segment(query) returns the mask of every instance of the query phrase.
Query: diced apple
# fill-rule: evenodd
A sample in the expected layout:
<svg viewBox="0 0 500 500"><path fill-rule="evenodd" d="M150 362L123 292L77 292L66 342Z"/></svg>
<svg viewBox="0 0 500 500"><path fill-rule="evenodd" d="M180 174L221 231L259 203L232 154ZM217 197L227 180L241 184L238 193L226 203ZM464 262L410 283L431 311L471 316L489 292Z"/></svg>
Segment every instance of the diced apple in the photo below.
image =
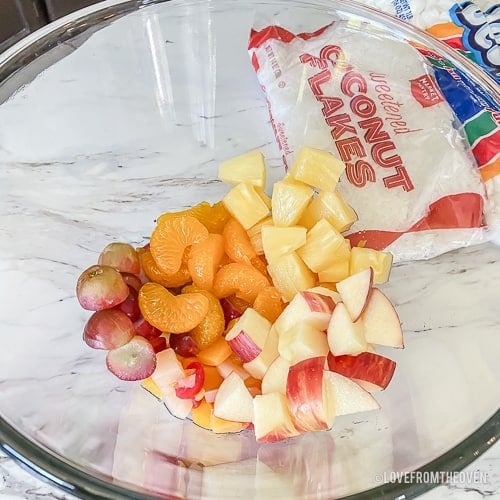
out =
<svg viewBox="0 0 500 500"><path fill-rule="evenodd" d="M357 216L355 212L345 201L339 192L323 190L313 199L304 212L299 224L303 225L310 228L323 218L327 220L341 233L349 229L353 223L357 221Z"/></svg>
<svg viewBox="0 0 500 500"><path fill-rule="evenodd" d="M385 389L392 378L397 364L393 360L372 352L363 352L356 356L348 355L335 356L329 352L327 359L329 369L346 377L353 379L365 388L370 387L369 392Z"/></svg>
<svg viewBox="0 0 500 500"><path fill-rule="evenodd" d="M286 385L289 369L291 365L289 361L280 356L273 361L273 362L269 367L262 380L261 391L262 389L262 394L266 394L274 392L286 393Z"/></svg>
<svg viewBox="0 0 500 500"><path fill-rule="evenodd" d="M164 395L168 388L172 388L177 381L185 377L185 371L176 354L172 348L168 348L156 354L157 363L156 368L150 378Z"/></svg>
<svg viewBox="0 0 500 500"><path fill-rule="evenodd" d="M218 175L219 179L226 183L233 184L237 184L243 182L247 182L252 185L264 188L266 183L266 168L263 154L259 151L251 151L222 162L219 166Z"/></svg>
<svg viewBox="0 0 500 500"><path fill-rule="evenodd" d="M269 215L269 209L259 193L253 185L247 182L243 182L238 184L227 193L222 200L225 207L230 214L239 221L242 226L247 230Z"/></svg>
<svg viewBox="0 0 500 500"><path fill-rule="evenodd" d="M321 331L306 323L299 322L280 334L278 346L279 354L286 359L293 365L305 359L321 356L326 356L329 350L329 344L325 332Z"/></svg>
<svg viewBox="0 0 500 500"><path fill-rule="evenodd" d="M345 240L341 233L334 228L326 219L321 219L307 232L305 244L297 250L298 254L313 272L318 272L328 267L337 253L344 252L345 244Z"/></svg>
<svg viewBox="0 0 500 500"><path fill-rule="evenodd" d="M333 288L329 288L328 286L320 284L305 291L310 292L318 293L321 295L328 296L326 297L331 297L335 304L341 301L341 299L340 294L336 291L335 287ZM333 312L333 307L332 310Z"/></svg>
<svg viewBox="0 0 500 500"><path fill-rule="evenodd" d="M165 406L172 415L180 419L185 419L190 413L193 407L193 403L191 399L184 399L177 397L174 386L170 386L162 390L163 398L163 402Z"/></svg>
<svg viewBox="0 0 500 500"><path fill-rule="evenodd" d="M286 398L296 428L300 431L312 431L323 430L331 428L335 415L334 395L331 385L324 383L324 368L326 356L311 357L291 366L288 374L286 390Z"/></svg>
<svg viewBox="0 0 500 500"><path fill-rule="evenodd" d="M236 372L232 372L222 383L217 392L214 403L214 415L219 418L240 422L251 422L253 418L253 399L244 382Z"/></svg>
<svg viewBox="0 0 500 500"><path fill-rule="evenodd" d="M268 271L273 281L274 285L280 292L284 302L290 302L297 293L312 287L316 284L316 276L306 265L296 252L292 252L279 258L273 263L268 265Z"/></svg>
<svg viewBox="0 0 500 500"><path fill-rule="evenodd" d="M324 376L326 384L330 385L333 389L335 415L338 416L379 409L381 407L372 395L355 382L344 376L331 371L325 371Z"/></svg>
<svg viewBox="0 0 500 500"><path fill-rule="evenodd" d="M374 275L373 280L374 284L381 284L388 281L392 265L393 258L392 254L388 252L384 252L365 247L355 247L351 249L350 258L350 273L354 274L369 267L373 268Z"/></svg>
<svg viewBox="0 0 500 500"><path fill-rule="evenodd" d="M333 191L335 188L341 175L345 169L345 164L330 153L326 151L304 146L297 153L289 173L292 178L319 189L323 189Z"/></svg>
<svg viewBox="0 0 500 500"><path fill-rule="evenodd" d="M259 255L264 254L264 251L262 241L262 228L265 226L274 226L272 216L268 216L263 219L247 230L247 233L250 239L252 245L255 251Z"/></svg>
<svg viewBox="0 0 500 500"><path fill-rule="evenodd" d="M278 348L278 331L272 326L267 337L265 344L260 354L252 360L243 364L243 368L253 377L260 380L265 376L270 366L279 355Z"/></svg>
<svg viewBox="0 0 500 500"><path fill-rule="evenodd" d="M251 361L259 355L263 349L271 327L271 322L269 321L252 308L247 308L242 315L237 319L232 327L226 334L225 338L232 350L245 362Z"/></svg>
<svg viewBox="0 0 500 500"><path fill-rule="evenodd" d="M372 291L373 281L373 272L372 268L368 268L352 275L337 283L337 290L340 294L341 298L350 314L353 321L357 321L360 316L367 305L370 296Z"/></svg>
<svg viewBox="0 0 500 500"><path fill-rule="evenodd" d="M216 366L217 371L223 379L227 378L230 374L234 372L243 380L245 380L251 376L242 366L236 363L229 358Z"/></svg>
<svg viewBox="0 0 500 500"><path fill-rule="evenodd" d="M335 300L330 293L331 291L326 289L316 291L315 287L298 293L295 296L286 307L274 323L274 327L281 333L286 331L299 323L303 323L308 324L321 331L326 329L330 320L331 314L335 306Z"/></svg>
<svg viewBox="0 0 500 500"><path fill-rule="evenodd" d="M294 425L292 419L285 395L277 392L254 396L253 402L254 407L253 420L255 436L257 442L272 442L296 436L300 434Z"/></svg>
<svg viewBox="0 0 500 500"><path fill-rule="evenodd" d="M340 302L336 306L332 314L327 331L327 339L330 350L335 356L346 354L357 355L366 350L367 344L365 337L365 331L363 323L360 321L353 322L349 313L344 303Z"/></svg>
<svg viewBox="0 0 500 500"><path fill-rule="evenodd" d="M261 233L262 245L267 262L272 263L282 256L292 252L303 246L306 242L306 235L307 231L305 227L301 226L279 227L267 225L262 228Z"/></svg>
<svg viewBox="0 0 500 500"><path fill-rule="evenodd" d="M404 347L403 334L399 317L390 299L378 288L374 288L371 294L367 305L360 319L363 324L366 341L370 343L387 346L400 348Z"/></svg>
<svg viewBox="0 0 500 500"><path fill-rule="evenodd" d="M276 226L291 226L296 224L300 219L311 199L313 195L313 189L304 183L295 181L291 179L286 179L275 183L273 189L271 203L273 221Z"/></svg>

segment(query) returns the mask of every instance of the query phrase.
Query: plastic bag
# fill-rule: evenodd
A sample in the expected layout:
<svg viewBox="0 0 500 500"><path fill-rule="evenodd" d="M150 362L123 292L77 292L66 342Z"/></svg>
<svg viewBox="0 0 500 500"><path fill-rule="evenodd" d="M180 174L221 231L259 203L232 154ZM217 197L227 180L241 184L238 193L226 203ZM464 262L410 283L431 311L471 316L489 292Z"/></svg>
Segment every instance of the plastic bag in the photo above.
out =
<svg viewBox="0 0 500 500"><path fill-rule="evenodd" d="M368 246L392 252L396 261L429 258L455 248L483 242L487 239L484 223L483 212L487 198L485 188L453 111L436 82L433 69L424 56L411 46L383 36L377 29L366 25L363 30L373 32L371 37L364 37L365 43L361 44L356 30L352 30L347 22L337 21L312 33L294 34L278 26L269 26L259 31L251 31L249 47L252 63L267 99L271 120L285 166L290 165L298 148L303 145L329 150L346 163L346 170L337 188L358 213L359 221L352 226L349 237L353 245L364 239Z"/></svg>

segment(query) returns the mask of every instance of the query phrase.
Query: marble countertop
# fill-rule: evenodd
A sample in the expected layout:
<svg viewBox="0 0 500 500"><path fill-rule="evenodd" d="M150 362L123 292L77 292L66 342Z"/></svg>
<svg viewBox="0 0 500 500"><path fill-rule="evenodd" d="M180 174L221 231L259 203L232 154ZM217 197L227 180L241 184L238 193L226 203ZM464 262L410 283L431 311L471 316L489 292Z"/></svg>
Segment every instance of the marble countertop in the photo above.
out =
<svg viewBox="0 0 500 500"><path fill-rule="evenodd" d="M0 286L0 324L8 325L7 347L0 350L0 408L8 408L10 421L71 460L98 463L104 473L116 472L109 432L118 433L126 390L107 373L101 358L82 344L80 331L87 317L75 301L74 286L77 276L111 239L143 244L157 216L167 208L190 206L202 200L218 201L224 189L216 179L217 162L240 152L260 148L270 165L270 180L283 177L281 157L274 140L267 107L246 54L247 32L231 21L231 12L215 19L202 9L186 24L186 14L168 17L161 13L169 1L118 19L103 29L61 43L17 73L0 90ZM442 259L395 270L388 286L408 335L406 348L395 354L400 372L382 396L380 418L375 429L367 427L376 444L366 447L367 437L348 428L338 441L340 471L345 460L357 460L371 472L389 469L393 465L407 471L415 460L420 466L451 448L495 411L500 395L498 384L498 301L483 284L487 278L500 281L499 247L471 248ZM424 500L500 498L500 443L496 444L466 468L478 480L441 485L419 497ZM30 475L11 459L0 453L0 500L70 499L74 497ZM210 29L219 23L225 27L216 39ZM25 281L21 299L11 291ZM248 11L247 27L252 23L254 12ZM423 360L432 364L433 380ZM367 460L356 456L367 451Z"/></svg>

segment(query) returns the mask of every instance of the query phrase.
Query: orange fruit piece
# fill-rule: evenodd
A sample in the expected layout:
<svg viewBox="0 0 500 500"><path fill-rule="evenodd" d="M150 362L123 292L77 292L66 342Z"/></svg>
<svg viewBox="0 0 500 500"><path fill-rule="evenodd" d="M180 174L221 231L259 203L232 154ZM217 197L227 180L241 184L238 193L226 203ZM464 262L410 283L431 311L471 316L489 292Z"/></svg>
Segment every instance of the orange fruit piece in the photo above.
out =
<svg viewBox="0 0 500 500"><path fill-rule="evenodd" d="M191 412L192 419L195 424L203 428L211 430L211 419L213 411L213 404L207 402L204 398L198 406L192 409Z"/></svg>
<svg viewBox="0 0 500 500"><path fill-rule="evenodd" d="M144 250L139 255L142 269L147 278L151 281L158 283L167 288L173 288L182 286L191 281L191 277L187 265L182 264L178 271L172 274L166 274L159 269L149 250Z"/></svg>
<svg viewBox="0 0 500 500"><path fill-rule="evenodd" d="M221 336L224 332L225 328L225 321L223 309L218 299L211 293L205 290L199 288L194 285L189 285L183 288L182 293L199 293L203 295L207 298L209 304L207 313L203 320L189 333L200 350L205 349Z"/></svg>
<svg viewBox="0 0 500 500"><path fill-rule="evenodd" d="M200 362L201 362L205 365L212 366L217 366L228 358L233 352L227 341L226 341L224 337L220 337L206 348L200 351L197 356Z"/></svg>
<svg viewBox="0 0 500 500"><path fill-rule="evenodd" d="M213 289L214 295L218 298L226 297L234 294L238 297L243 299L252 304L260 290L270 285L269 280L259 271L249 264L233 262L222 267L215 276Z"/></svg>
<svg viewBox="0 0 500 500"><path fill-rule="evenodd" d="M236 218L230 218L224 227L222 234L224 241L224 248L226 253L232 260L236 262L251 263L251 260L257 257L257 254L246 231Z"/></svg>
<svg viewBox="0 0 500 500"><path fill-rule="evenodd" d="M187 265L191 277L194 284L198 287L207 290L211 290L213 286L213 281L223 256L224 256L224 242L223 237L219 234L209 233L207 238L199 242L194 244L190 247Z"/></svg>
<svg viewBox="0 0 500 500"><path fill-rule="evenodd" d="M285 306L280 293L274 286L269 286L262 289L257 295L253 304L253 308L272 323L274 323L285 307Z"/></svg>
<svg viewBox="0 0 500 500"><path fill-rule="evenodd" d="M254 267L259 271L265 276L269 278L269 275L267 269L267 263L264 257L265 256L257 256L253 258L252 258L250 264Z"/></svg>
<svg viewBox="0 0 500 500"><path fill-rule="evenodd" d="M188 332L197 326L204 318L208 314L209 304L208 300L202 293L189 293L178 295L174 295L161 285L157 283L150 282L144 284L139 291L138 300L140 310L145 320L163 332L176 333L181 333Z"/></svg>
<svg viewBox="0 0 500 500"><path fill-rule="evenodd" d="M181 265L185 249L189 246L200 242L208 238L208 230L199 220L192 216L188 215L169 217L164 218L158 223L151 236L150 243L150 247L151 253L157 265L161 271L167 274L172 274L178 271Z"/></svg>
<svg viewBox="0 0 500 500"><path fill-rule="evenodd" d="M230 217L229 213L222 202L218 202L212 205L206 201L204 201L188 209L175 212L167 212L161 215L157 221L159 223L168 218L179 216L190 216L194 217L198 220L212 233L221 233L225 224Z"/></svg>

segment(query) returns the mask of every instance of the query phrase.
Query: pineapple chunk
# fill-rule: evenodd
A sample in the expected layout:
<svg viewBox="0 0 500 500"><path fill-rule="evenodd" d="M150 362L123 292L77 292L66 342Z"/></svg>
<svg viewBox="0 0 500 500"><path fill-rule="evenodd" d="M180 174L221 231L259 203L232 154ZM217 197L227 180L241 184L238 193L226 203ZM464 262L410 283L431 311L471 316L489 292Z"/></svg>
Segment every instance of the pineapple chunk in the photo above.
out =
<svg viewBox="0 0 500 500"><path fill-rule="evenodd" d="M309 186L300 182L289 180L283 180L275 183L273 187L272 198L272 215L275 225L280 226L290 226L294 225L298 222L311 199L313 195L313 189Z"/></svg>
<svg viewBox="0 0 500 500"><path fill-rule="evenodd" d="M272 216L268 216L260 221L256 224L247 230L247 233L250 239L252 245L254 249L258 255L263 255L264 251L262 243L262 230L264 226L273 226Z"/></svg>
<svg viewBox="0 0 500 500"><path fill-rule="evenodd" d="M342 173L345 171L345 164L329 152L309 147L302 147L298 152L290 170L291 177L319 189L334 190Z"/></svg>
<svg viewBox="0 0 500 500"><path fill-rule="evenodd" d="M243 182L238 184L229 191L223 198L223 204L231 215L238 220L243 227L247 230L263 219L269 214L269 210L265 202L263 201L261 196L253 185L247 182Z"/></svg>
<svg viewBox="0 0 500 500"><path fill-rule="evenodd" d="M258 194L261 198L264 203L265 203L269 210L271 210L272 204L271 199L265 192L262 188L258 187L255 188L255 189Z"/></svg>
<svg viewBox="0 0 500 500"><path fill-rule="evenodd" d="M351 249L350 264L350 273L354 274L371 266L374 272L373 279L374 284L380 284L388 281L392 265L392 254L388 252L384 252L364 247L355 247Z"/></svg>
<svg viewBox="0 0 500 500"><path fill-rule="evenodd" d="M257 187L264 188L266 183L266 169L263 154L259 151L251 151L223 162L219 166L218 176L223 182L236 185L242 182L247 182Z"/></svg>
<svg viewBox="0 0 500 500"><path fill-rule="evenodd" d="M322 190L317 197L312 200L305 211L299 223L310 228L320 220L324 218L334 226L338 231L342 232L348 230L354 222L358 219L356 214L352 207L346 203L342 196L336 191L328 191Z"/></svg>
<svg viewBox="0 0 500 500"><path fill-rule="evenodd" d="M263 227L261 232L262 236L262 243L266 259L268 263L272 263L280 257L298 249L306 243L306 235L307 231L305 227L301 226L282 227L270 226Z"/></svg>
<svg viewBox="0 0 500 500"><path fill-rule="evenodd" d="M318 275L320 282L332 283L336 283L346 278L350 275L350 263L349 259L333 261L328 267L318 273Z"/></svg>
<svg viewBox="0 0 500 500"><path fill-rule="evenodd" d="M298 256L296 252L292 252L279 258L273 263L268 265L268 271L273 281L274 285L280 292L284 302L289 302L298 292L306 290L316 285L316 276L306 265L302 259Z"/></svg>
<svg viewBox="0 0 500 500"><path fill-rule="evenodd" d="M326 219L320 219L307 233L306 244L296 251L310 269L315 273L327 268L335 257L338 252L341 256L345 251L345 240L341 233L334 228Z"/></svg>

